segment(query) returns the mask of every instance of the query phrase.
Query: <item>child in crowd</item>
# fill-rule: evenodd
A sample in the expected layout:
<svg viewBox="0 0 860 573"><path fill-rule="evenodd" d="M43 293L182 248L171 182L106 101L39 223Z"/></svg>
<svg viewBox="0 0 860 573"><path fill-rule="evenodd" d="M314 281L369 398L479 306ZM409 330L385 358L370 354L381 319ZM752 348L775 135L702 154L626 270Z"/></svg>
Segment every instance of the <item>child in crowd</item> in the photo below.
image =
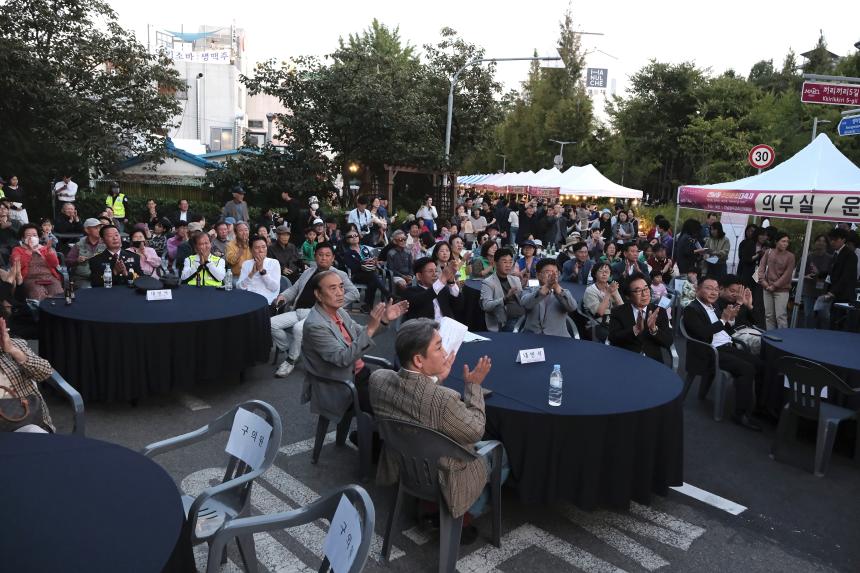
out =
<svg viewBox="0 0 860 573"><path fill-rule="evenodd" d="M312 265L314 262L314 253L317 243L317 233L313 227L308 227L305 231L305 235L306 239L302 246L302 260L307 265Z"/></svg>
<svg viewBox="0 0 860 573"><path fill-rule="evenodd" d="M681 299L680 303L682 307L685 307L696 298L696 292L698 281L698 270L690 270L687 274L687 281L684 283L681 294Z"/></svg>
<svg viewBox="0 0 860 573"><path fill-rule="evenodd" d="M664 282L664 278L661 269L653 269L650 271L652 300L655 304L659 304L661 299L667 296L668 292L668 288ZM666 313L670 321L671 319L671 307L666 307Z"/></svg>
<svg viewBox="0 0 860 573"><path fill-rule="evenodd" d="M53 233L53 224L50 218L45 218L41 220L40 227L41 230L40 235L40 243L49 247L55 249L58 243L58 239Z"/></svg>

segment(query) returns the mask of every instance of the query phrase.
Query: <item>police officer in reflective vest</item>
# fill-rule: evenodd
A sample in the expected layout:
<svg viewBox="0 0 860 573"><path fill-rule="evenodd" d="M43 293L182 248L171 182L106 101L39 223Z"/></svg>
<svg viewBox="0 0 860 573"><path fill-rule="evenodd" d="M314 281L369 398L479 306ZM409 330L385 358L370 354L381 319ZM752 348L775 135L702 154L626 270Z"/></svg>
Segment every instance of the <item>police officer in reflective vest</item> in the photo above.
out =
<svg viewBox="0 0 860 573"><path fill-rule="evenodd" d="M192 286L221 286L226 273L225 259L211 254L211 244L208 234L198 230L189 239L196 253L185 259L181 275L181 281Z"/></svg>
<svg viewBox="0 0 860 573"><path fill-rule="evenodd" d="M117 227L119 228L120 232L124 232L124 224L128 222L126 215L126 208L127 198L124 193L120 193L119 183L113 182L110 189L110 193L107 197L105 203L106 206L111 208L113 212L113 216Z"/></svg>

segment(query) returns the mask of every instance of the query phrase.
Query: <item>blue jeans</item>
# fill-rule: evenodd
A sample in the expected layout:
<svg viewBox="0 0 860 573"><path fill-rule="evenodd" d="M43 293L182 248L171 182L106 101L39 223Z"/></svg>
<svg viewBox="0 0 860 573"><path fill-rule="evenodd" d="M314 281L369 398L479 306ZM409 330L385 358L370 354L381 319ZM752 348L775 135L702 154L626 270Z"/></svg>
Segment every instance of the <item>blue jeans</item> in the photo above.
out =
<svg viewBox="0 0 860 573"><path fill-rule="evenodd" d="M509 233L509 243L513 245L517 245L517 236L519 228L517 227L511 227Z"/></svg>
<svg viewBox="0 0 860 573"><path fill-rule="evenodd" d="M490 486L489 481L479 496L469 509L468 512L471 516L476 518L483 513L489 500L490 494ZM510 468L508 458L503 446L502 445L501 476L501 481L503 485L510 474ZM492 456L482 456L487 466L488 476L489 480L494 468L492 464ZM480 449L490 441L480 441L474 444L475 448Z"/></svg>

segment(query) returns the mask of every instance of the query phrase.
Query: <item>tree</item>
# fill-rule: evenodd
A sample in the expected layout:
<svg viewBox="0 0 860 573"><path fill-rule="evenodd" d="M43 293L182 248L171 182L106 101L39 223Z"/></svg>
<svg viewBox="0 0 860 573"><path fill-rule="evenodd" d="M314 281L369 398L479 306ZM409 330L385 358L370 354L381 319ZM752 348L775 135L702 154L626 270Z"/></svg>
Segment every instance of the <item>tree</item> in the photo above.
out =
<svg viewBox="0 0 860 573"><path fill-rule="evenodd" d="M114 12L107 3L100 0L10 0L0 6L0 75L6 79L10 88L4 91L0 115L6 145L0 161L0 173L18 173L31 189L46 189L40 198L47 204L47 186L51 178L71 173L85 180L90 171L106 171L122 158L143 153L156 160L164 154L164 135L173 118L181 109L174 96L175 91L185 87L167 60L150 53L119 25Z"/></svg>

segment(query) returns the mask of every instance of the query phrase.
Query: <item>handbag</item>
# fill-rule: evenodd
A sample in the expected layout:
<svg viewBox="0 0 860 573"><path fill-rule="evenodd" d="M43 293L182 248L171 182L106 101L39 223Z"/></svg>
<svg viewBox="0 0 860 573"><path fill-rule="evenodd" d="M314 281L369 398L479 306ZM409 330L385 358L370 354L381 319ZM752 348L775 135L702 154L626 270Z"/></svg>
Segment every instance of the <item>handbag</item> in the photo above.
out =
<svg viewBox="0 0 860 573"><path fill-rule="evenodd" d="M42 408L41 401L36 394L32 394L25 397L20 397L13 387L0 385L0 389L4 390L12 398L0 398L0 432L12 432L24 426L31 424L38 424L42 419Z"/></svg>

